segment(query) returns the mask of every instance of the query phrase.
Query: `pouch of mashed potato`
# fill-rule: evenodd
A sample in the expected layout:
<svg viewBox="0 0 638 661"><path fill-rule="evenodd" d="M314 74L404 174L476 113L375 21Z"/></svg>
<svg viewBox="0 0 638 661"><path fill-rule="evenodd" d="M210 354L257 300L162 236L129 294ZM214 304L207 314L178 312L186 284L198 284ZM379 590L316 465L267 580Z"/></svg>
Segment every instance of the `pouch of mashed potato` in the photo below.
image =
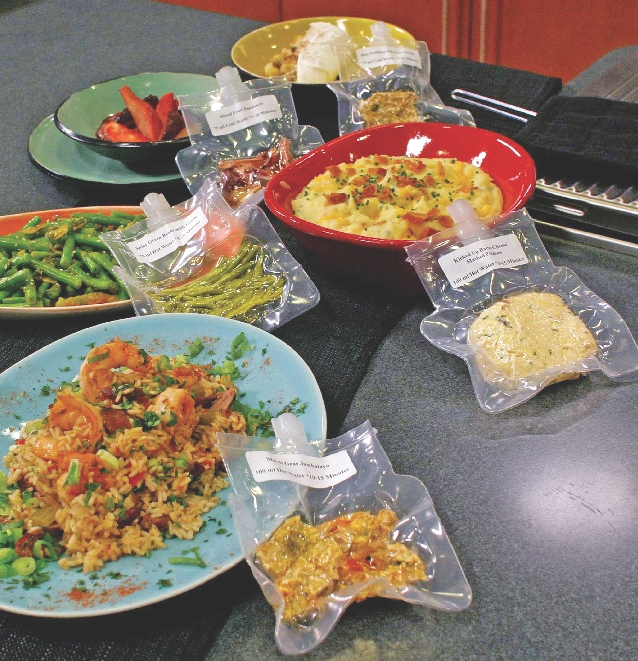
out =
<svg viewBox="0 0 638 661"><path fill-rule="evenodd" d="M339 69L339 81L328 85L337 96L339 129L341 135L372 126L391 123L429 121L459 125L476 126L470 111L457 109L445 105L430 83L430 55L426 44L422 42L407 45L393 38L386 23L378 22L372 25L372 38L353 38L335 45Z"/></svg>
<svg viewBox="0 0 638 661"><path fill-rule="evenodd" d="M498 413L525 402L550 384L580 377L598 369L610 378L636 377L638 369L638 348L626 324L618 313L586 286L572 270L554 265L537 232L532 219L525 209L482 223L466 201L456 201L447 208L456 224L452 228L407 246L408 261L412 263L435 307L435 311L421 322L421 333L436 346L466 360L478 403L487 412Z"/></svg>
<svg viewBox="0 0 638 661"><path fill-rule="evenodd" d="M316 127L299 125L289 83L281 80L258 79L242 82L236 68L224 67L216 75L219 82L219 89L204 93L178 96L179 107L183 114L191 145L176 155L176 162L183 178L191 193L195 194L206 179L214 178L229 206L234 209L260 202L263 198L263 189L272 176L298 157L323 144L322 136Z"/></svg>
<svg viewBox="0 0 638 661"><path fill-rule="evenodd" d="M178 206L170 207L162 195L150 194L141 202L147 218L125 229L105 233L100 236L116 258L120 266L113 269L126 286L138 315L177 312L203 313L241 320L270 331L315 306L320 299L317 288L283 243L262 210L254 206L245 207L233 213L224 201L214 181L208 179L193 198Z"/></svg>
<svg viewBox="0 0 638 661"><path fill-rule="evenodd" d="M414 477L395 473L369 421L337 438L309 442L292 413L273 419L276 439L218 433L218 443L234 492L229 501L247 562L276 614L275 639L284 654L306 654L326 638L351 603L376 595L450 612L460 611L471 604L472 592L424 484Z"/></svg>

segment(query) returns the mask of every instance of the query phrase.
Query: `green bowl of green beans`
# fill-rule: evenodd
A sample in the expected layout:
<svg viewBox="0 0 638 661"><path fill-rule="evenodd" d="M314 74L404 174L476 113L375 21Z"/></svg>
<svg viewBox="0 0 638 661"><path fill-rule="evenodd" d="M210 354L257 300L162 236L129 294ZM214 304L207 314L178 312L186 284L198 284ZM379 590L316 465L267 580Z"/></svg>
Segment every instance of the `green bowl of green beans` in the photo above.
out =
<svg viewBox="0 0 638 661"><path fill-rule="evenodd" d="M0 218L0 317L35 317L56 314L79 314L128 307L130 303L126 287L113 271L116 261L99 237L105 231L122 228L145 218L139 207L87 207L18 214Z"/></svg>

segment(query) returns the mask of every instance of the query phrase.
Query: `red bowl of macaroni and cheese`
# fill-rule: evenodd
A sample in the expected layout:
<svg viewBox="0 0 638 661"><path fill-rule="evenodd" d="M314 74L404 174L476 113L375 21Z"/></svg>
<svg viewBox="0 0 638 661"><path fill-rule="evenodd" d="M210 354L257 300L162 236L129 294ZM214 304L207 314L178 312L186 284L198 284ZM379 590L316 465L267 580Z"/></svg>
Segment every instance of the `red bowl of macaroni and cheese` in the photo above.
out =
<svg viewBox="0 0 638 661"><path fill-rule="evenodd" d="M423 294L423 288L413 268L406 260L405 246L454 225L446 207L457 199L467 199L483 220L491 219L522 207L533 192L536 181L534 161L522 147L507 137L483 129L434 123L406 123L378 126L344 135L299 158L271 179L265 192L266 205L289 229L307 249L317 264L335 276L379 286L400 295Z"/></svg>

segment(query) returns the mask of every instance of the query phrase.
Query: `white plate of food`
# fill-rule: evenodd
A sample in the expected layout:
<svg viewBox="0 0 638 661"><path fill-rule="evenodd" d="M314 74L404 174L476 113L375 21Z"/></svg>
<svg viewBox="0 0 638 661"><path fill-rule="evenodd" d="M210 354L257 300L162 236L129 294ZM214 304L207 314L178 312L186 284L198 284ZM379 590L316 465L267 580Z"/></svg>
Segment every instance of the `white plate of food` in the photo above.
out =
<svg viewBox="0 0 638 661"><path fill-rule="evenodd" d="M8 484L0 490L0 506L5 507L0 532L3 547L13 549L20 559L0 550L0 609L40 617L88 617L124 611L158 602L196 587L234 566L243 558L226 499L229 492L216 463L211 431L221 425L239 429L246 419L249 433L265 433L270 417L289 409L299 416L310 439L324 439L326 434L326 414L321 392L310 369L289 346L267 333L242 322L194 314L172 314L131 318L104 323L70 335L34 353L0 375L0 454L11 457ZM40 530L26 527L15 534L17 515L32 521L37 511ZM120 421L122 415L140 420L130 427ZM47 421L26 427L25 423L47 415ZM209 375L197 365L216 366ZM32 557L38 567L27 574ZM184 401L195 394L194 407ZM50 558L54 553L68 568Z"/></svg>

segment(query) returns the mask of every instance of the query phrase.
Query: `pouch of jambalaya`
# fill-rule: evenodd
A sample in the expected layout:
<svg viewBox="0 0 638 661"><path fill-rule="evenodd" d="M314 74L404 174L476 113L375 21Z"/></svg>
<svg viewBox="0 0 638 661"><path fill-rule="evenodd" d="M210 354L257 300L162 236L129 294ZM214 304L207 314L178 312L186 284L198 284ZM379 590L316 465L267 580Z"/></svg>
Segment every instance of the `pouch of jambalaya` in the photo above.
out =
<svg viewBox="0 0 638 661"><path fill-rule="evenodd" d="M350 604L371 597L385 597L454 613L469 606L473 594L424 484L414 477L395 473L369 421L337 438L308 442L292 413L272 420L277 438L248 437L234 434L218 434L218 443L234 492L229 501L246 560L276 614L275 639L284 654L303 654L313 649L327 637Z"/></svg>

